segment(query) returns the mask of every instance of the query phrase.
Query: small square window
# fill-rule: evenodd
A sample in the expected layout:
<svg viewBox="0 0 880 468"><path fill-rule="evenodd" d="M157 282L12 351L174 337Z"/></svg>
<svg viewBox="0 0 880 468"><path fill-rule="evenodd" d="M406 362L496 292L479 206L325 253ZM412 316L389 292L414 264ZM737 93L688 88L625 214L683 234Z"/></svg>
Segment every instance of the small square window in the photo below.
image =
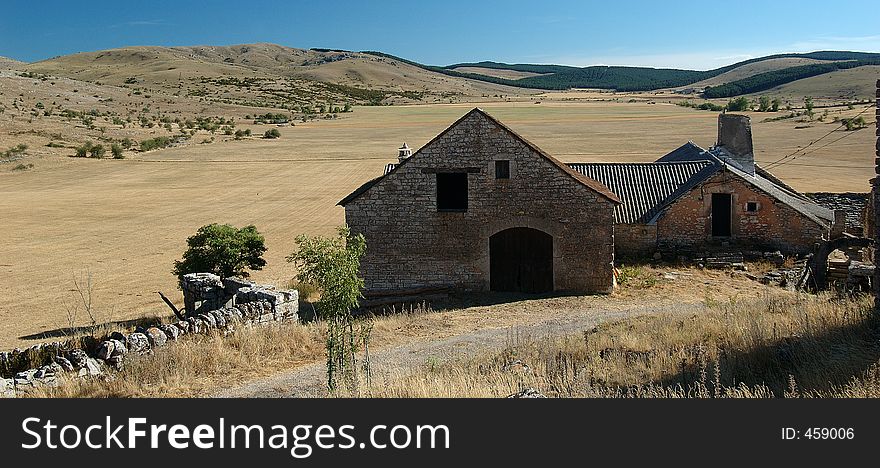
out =
<svg viewBox="0 0 880 468"><path fill-rule="evenodd" d="M756 202L747 202L746 206L746 210L747 212L751 212L753 213L758 211L758 203Z"/></svg>
<svg viewBox="0 0 880 468"><path fill-rule="evenodd" d="M510 160L495 160L495 179L510 179Z"/></svg>
<svg viewBox="0 0 880 468"><path fill-rule="evenodd" d="M437 191L437 207L438 211L467 211L468 205L468 182L467 173L436 173Z"/></svg>

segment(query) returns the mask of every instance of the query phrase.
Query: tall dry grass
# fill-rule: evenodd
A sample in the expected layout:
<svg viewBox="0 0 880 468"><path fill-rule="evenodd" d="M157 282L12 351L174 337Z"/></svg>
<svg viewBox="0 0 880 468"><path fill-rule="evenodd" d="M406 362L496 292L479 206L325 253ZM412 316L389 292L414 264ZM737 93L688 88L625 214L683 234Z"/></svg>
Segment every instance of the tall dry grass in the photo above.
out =
<svg viewBox="0 0 880 468"><path fill-rule="evenodd" d="M325 338L326 328L324 322L300 323L289 322L239 328L226 334L188 335L147 355L127 357L123 371L109 374L106 378L89 379L63 378L56 387L40 386L28 392L25 396L36 397L97 397L178 397L207 396L223 388L233 387L246 382L325 359ZM444 313L435 313L424 307L414 307L391 316L374 318L372 336L370 346L381 346L403 341L443 327L447 318Z"/></svg>
<svg viewBox="0 0 880 468"><path fill-rule="evenodd" d="M506 349L461 361L438 364L429 362L414 372L399 371L377 378L366 393L378 397L502 397L531 387L550 397L658 397L662 398L759 397L880 397L880 320L873 314L871 298L838 299L827 296L805 296L789 297L769 295L757 300L705 303L703 312L687 316L657 314L604 324L578 335L559 337L529 337L510 335Z"/></svg>

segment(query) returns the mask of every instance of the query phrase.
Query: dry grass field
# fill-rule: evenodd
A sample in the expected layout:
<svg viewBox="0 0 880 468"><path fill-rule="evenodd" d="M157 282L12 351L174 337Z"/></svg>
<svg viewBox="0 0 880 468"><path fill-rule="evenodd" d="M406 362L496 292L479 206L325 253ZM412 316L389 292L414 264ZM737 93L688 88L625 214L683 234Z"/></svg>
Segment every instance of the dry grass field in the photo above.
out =
<svg viewBox="0 0 880 468"><path fill-rule="evenodd" d="M681 317L682 309L692 312L710 304L744 301L751 303L767 297L791 297L787 291L756 284L741 274L684 267L675 270L680 276L674 280L664 278L668 269L641 267L637 278L607 296L565 296L477 295L489 305L474 305L474 296L456 297L436 309L417 307L399 313L374 318L369 347L377 379L393 368L418 371L426 361L454 363L455 354L431 348L429 344L451 339L461 339L453 348L459 351L464 343L476 340L478 349L493 349L484 345L486 331L500 337L501 344L508 334L530 329L562 330L566 323L603 323L614 317L635 317L656 313ZM325 322L272 324L268 326L238 328L233 334L190 335L148 355L130 356L123 371L109 379L86 380L74 379L56 388L39 386L31 396L98 397L184 397L217 395L239 397L290 395L290 382L312 388L316 395L326 395L325 347ZM564 328L574 332L579 329L575 326Z"/></svg>
<svg viewBox="0 0 880 468"><path fill-rule="evenodd" d="M673 314L653 314L601 324L576 335L534 337L513 335L505 348L466 359L442 363L428 362L415 371L401 371L379 380L361 393L379 397L423 398L428 397L502 397L531 388L549 397L676 398L762 398L785 397L863 398L880 396L880 346L877 341L877 320L871 298L839 300L821 296L786 297L769 295L759 299L707 303L704 311L684 316Z"/></svg>
<svg viewBox="0 0 880 468"><path fill-rule="evenodd" d="M132 153L124 160L73 159L54 153L38 153L50 139L43 135L0 132L0 147L9 147L23 140L40 155L25 157L36 165L28 171L12 171L9 164L0 166L0 236L5 240L0 247L0 348L32 343L27 336L67 326L64 303L74 300L73 277L90 270L95 282L95 305L100 321L116 321L167 313L155 291L177 296L171 265L184 249L186 238L204 223L255 224L267 238L267 268L253 275L259 281L283 283L295 274L284 258L294 247L293 238L299 233L328 233L343 222L343 211L335 202L365 181L380 174L385 164L395 159L397 147L404 141L416 149L466 112L474 104L361 107L334 120L316 121L280 128L281 139L224 140L146 153ZM652 101L653 96L581 92L544 94L537 105L530 98L515 102L490 102L479 105L529 139L563 161L650 161L690 140L706 147L714 142L717 114ZM776 169L775 173L802 191L867 191L875 133L870 128L839 135L847 138ZM808 144L837 126L829 122L760 121L771 114L753 114L753 128L758 161L772 161ZM238 125L261 135L268 125ZM839 112L852 114L861 110L842 107Z"/></svg>

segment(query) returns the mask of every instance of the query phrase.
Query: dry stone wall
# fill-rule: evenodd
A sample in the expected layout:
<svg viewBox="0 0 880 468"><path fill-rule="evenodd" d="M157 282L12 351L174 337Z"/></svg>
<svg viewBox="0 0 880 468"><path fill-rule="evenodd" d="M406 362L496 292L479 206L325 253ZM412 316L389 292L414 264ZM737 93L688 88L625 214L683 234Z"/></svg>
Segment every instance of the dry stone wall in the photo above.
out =
<svg viewBox="0 0 880 468"><path fill-rule="evenodd" d="M294 290L275 290L272 286L259 285L236 278L222 280L214 274L194 274L183 278L182 287L186 295L199 306L187 312L186 318L177 322L136 329L129 333L115 332L103 337L87 336L62 342L43 343L24 349L16 349L10 352L0 352L0 397L11 397L41 385L55 385L62 374L84 378L96 377L115 370L122 370L127 356L151 353L156 349L189 335L233 332L235 327L298 320L298 293ZM209 310L205 303L218 308Z"/></svg>

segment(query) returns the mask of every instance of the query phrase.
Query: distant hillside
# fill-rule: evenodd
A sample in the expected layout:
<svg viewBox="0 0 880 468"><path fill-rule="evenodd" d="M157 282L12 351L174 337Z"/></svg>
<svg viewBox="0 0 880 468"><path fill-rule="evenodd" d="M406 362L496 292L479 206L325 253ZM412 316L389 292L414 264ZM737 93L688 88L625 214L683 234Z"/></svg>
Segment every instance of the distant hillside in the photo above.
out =
<svg viewBox="0 0 880 468"><path fill-rule="evenodd" d="M720 85L706 88L703 92L703 96L707 98L720 98L731 97L763 91L802 79L825 74L840 70L844 70L873 65L880 65L880 59L875 60L858 60L818 63L793 67L761 73L745 78Z"/></svg>
<svg viewBox="0 0 880 468"><path fill-rule="evenodd" d="M880 65L880 53L827 51L798 54L780 54L751 59L708 71L618 66L575 67L562 65L510 64L489 61L439 66L426 65L377 51L358 52L330 49L300 49L271 44L260 43L227 46L155 47L132 47L68 55L30 64L15 63L11 65L28 71L120 86L139 87L195 96L222 102L270 107L315 102L319 96L356 103L451 102L457 99L487 99L491 97L532 94L545 90L564 90L574 88L599 88L626 92L672 89L700 92L707 98L724 98L763 91L808 78L848 69Z"/></svg>
<svg viewBox="0 0 880 468"><path fill-rule="evenodd" d="M179 89L183 93L243 104L255 94L260 94L260 105L276 107L287 101L306 102L330 95L354 103L378 103L394 101L437 102L459 96L472 97L491 95L528 94L527 90L476 80L460 80L413 65L405 61L356 52L325 49L300 49L262 43L225 46L158 47L130 47L62 56L26 65L27 71L122 86L156 88L172 92Z"/></svg>
<svg viewBox="0 0 880 468"><path fill-rule="evenodd" d="M734 86L713 92L712 97L729 97L731 92L743 94L762 87L768 89L794 80L842 69L871 65L880 61L880 53L833 51L821 51L801 54L779 54L747 60L713 70L703 71L638 67L606 66L575 67L555 65L525 64L509 64L494 62L461 63L442 67L421 65L414 62L407 63L429 70L453 76L482 80L494 83L529 88L556 90L575 88L588 88L611 89L619 91L645 91L694 85L726 74L725 81L712 81L713 88L733 82L750 79L756 74L766 74L757 81L738 83ZM503 70L532 74L521 78L511 79L496 73L487 74L475 73L476 69ZM794 59L798 66L782 66L784 59ZM757 65L765 62L776 62L766 67ZM393 56L376 52L366 52L386 57ZM747 66L753 71L743 71Z"/></svg>
<svg viewBox="0 0 880 468"><path fill-rule="evenodd" d="M24 63L7 57L0 56L0 70L4 70L20 68L21 66L25 65Z"/></svg>

